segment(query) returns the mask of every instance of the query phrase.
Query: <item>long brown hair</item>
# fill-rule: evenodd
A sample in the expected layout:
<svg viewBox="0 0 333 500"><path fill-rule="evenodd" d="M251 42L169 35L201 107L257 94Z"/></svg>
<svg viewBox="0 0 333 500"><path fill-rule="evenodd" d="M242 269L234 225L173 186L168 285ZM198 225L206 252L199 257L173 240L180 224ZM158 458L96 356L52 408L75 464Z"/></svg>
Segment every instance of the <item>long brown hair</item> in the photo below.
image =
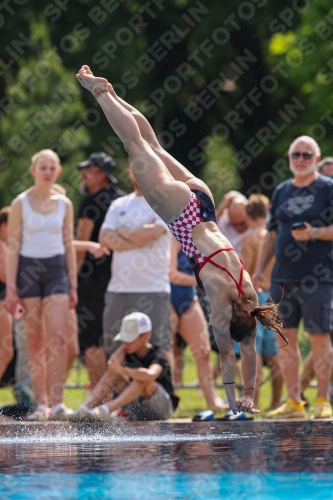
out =
<svg viewBox="0 0 333 500"><path fill-rule="evenodd" d="M233 305L233 315L230 326L231 338L237 342L244 340L254 333L257 321L259 321L262 325L279 334L283 338L286 343L285 345L288 345L288 339L284 336L283 324L280 311L279 310L279 304L276 304L271 301L267 305L257 306L253 309L251 304L253 303L248 297L241 295Z"/></svg>

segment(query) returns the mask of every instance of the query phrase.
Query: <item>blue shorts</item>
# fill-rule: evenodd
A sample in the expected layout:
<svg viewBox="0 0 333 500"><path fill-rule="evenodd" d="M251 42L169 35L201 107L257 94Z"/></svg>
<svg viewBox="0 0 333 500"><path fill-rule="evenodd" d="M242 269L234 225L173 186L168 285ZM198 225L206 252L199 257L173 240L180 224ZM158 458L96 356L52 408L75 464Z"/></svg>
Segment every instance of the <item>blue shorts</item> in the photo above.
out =
<svg viewBox="0 0 333 500"><path fill-rule="evenodd" d="M181 317L190 307L194 300L195 296L195 288L192 286L188 286L176 285L171 283L171 302L178 316Z"/></svg>
<svg viewBox="0 0 333 500"><path fill-rule="evenodd" d="M264 356L272 356L277 354L278 350L278 344L276 338L276 333L263 326L260 322L257 323L256 344L256 352ZM267 291L263 291L258 294L258 299L259 305L263 305L267 304L269 298L269 294Z"/></svg>
<svg viewBox="0 0 333 500"><path fill-rule="evenodd" d="M313 286L308 288L299 283L272 283L270 292L272 300L276 303L281 303L284 324L286 328L298 328L301 319L303 318L305 331L309 333L329 333L332 328L332 321L333 317L332 313L333 285L328 283L317 283Z"/></svg>

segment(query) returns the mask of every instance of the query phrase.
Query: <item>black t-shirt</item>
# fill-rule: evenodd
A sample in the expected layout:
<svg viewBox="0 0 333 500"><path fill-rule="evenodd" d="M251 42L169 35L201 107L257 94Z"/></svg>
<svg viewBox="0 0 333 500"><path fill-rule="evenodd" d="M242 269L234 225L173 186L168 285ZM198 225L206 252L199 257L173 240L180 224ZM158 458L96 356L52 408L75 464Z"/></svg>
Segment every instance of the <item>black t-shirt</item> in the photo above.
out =
<svg viewBox="0 0 333 500"><path fill-rule="evenodd" d="M130 368L149 368L153 364L159 364L163 369L160 375L155 381L161 384L168 394L170 395L174 409L176 409L178 405L179 399L174 393L169 362L168 361L162 348L155 345L152 345L145 358L139 358L134 354L126 355L126 365Z"/></svg>
<svg viewBox="0 0 333 500"><path fill-rule="evenodd" d="M124 195L125 193L119 189L115 188L110 185L93 194L89 195L82 200L79 206L78 213L78 218L83 218L88 219L94 222L94 225L90 240L91 241L97 242L100 229L103 223L107 211L112 202L116 199ZM86 256L78 275L80 279L84 279L91 278L95 280L103 279L103 281L109 281L111 276L111 264L112 254L109 256L104 256L100 259L95 259L92 255L87 252Z"/></svg>
<svg viewBox="0 0 333 500"><path fill-rule="evenodd" d="M268 230L276 232L275 252L276 262L272 273L271 282L278 282L303 283L308 282L333 283L333 246L332 241L319 240L302 242L295 240L291 235L292 224L296 222L307 222L314 227L321 227L333 224L333 180L320 175L312 184L303 188L295 187L290 179L279 185L274 191L266 225Z"/></svg>

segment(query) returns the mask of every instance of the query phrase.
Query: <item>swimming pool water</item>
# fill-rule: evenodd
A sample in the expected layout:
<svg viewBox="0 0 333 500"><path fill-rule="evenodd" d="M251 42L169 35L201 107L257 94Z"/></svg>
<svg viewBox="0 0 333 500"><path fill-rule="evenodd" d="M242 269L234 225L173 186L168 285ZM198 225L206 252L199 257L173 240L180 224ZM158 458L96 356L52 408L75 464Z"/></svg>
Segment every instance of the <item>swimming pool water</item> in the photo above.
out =
<svg viewBox="0 0 333 500"><path fill-rule="evenodd" d="M108 424L86 424L46 423L42 424L20 423L0 426L0 500L46 500L50 499L97 500L200 500L283 500L333 500L333 421L273 422L255 421L230 423L216 421L197 423L165 423L161 422L129 423L112 427Z"/></svg>
<svg viewBox="0 0 333 500"><path fill-rule="evenodd" d="M94 499L127 500L179 500L205 500L230 499L245 500L278 500L297 499L302 500L333 499L333 474L260 474L256 473L244 474L231 473L227 474L155 473L97 473L76 474L56 473L24 474L20 473L13 475L0 474L0 499L40 500L55 499L87 500Z"/></svg>

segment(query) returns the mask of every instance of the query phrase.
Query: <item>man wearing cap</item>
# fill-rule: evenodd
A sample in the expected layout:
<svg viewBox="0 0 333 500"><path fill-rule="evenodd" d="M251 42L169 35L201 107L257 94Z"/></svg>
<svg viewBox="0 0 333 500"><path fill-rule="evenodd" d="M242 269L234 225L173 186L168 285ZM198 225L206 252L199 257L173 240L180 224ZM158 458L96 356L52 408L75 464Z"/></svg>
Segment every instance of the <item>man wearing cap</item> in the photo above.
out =
<svg viewBox="0 0 333 500"><path fill-rule="evenodd" d="M122 318L133 311L139 311L149 315L152 322L152 343L157 345L163 349L171 366L172 360L172 330L170 316L170 286L169 277L171 234L166 225L147 203L136 182L132 170L128 169L128 175L135 191L115 201L110 207L106 215L100 232L99 241L101 245L113 251L112 268L112 276L105 295L105 306L103 318L104 342L104 347L108 356L118 347L113 341L118 332Z"/></svg>
<svg viewBox="0 0 333 500"><path fill-rule="evenodd" d="M94 388L106 369L106 359L103 347L103 334L102 319L104 307L104 296L111 274L111 255L106 255L96 261L91 254L82 252L78 256L78 300L77 311L79 327L79 338L80 352L84 354L91 384ZM117 181L113 174L117 166L114 159L102 152L95 152L77 166L81 174L84 191L90 194L82 200L79 207L76 240L98 241L98 234L108 208L114 200L125 194L116 187Z"/></svg>
<svg viewBox="0 0 333 500"><path fill-rule="evenodd" d="M149 343L152 327L151 320L146 314L139 312L133 312L123 318L119 333L114 339L121 342L121 346L117 350L110 358L108 364L108 370L104 375L87 400L71 415L70 420L79 421L86 420L109 421L118 416L125 416L131 420L164 420L169 419L178 404L178 398L173 391L169 364L163 350L157 346ZM113 397L110 402L105 402L111 391Z"/></svg>

